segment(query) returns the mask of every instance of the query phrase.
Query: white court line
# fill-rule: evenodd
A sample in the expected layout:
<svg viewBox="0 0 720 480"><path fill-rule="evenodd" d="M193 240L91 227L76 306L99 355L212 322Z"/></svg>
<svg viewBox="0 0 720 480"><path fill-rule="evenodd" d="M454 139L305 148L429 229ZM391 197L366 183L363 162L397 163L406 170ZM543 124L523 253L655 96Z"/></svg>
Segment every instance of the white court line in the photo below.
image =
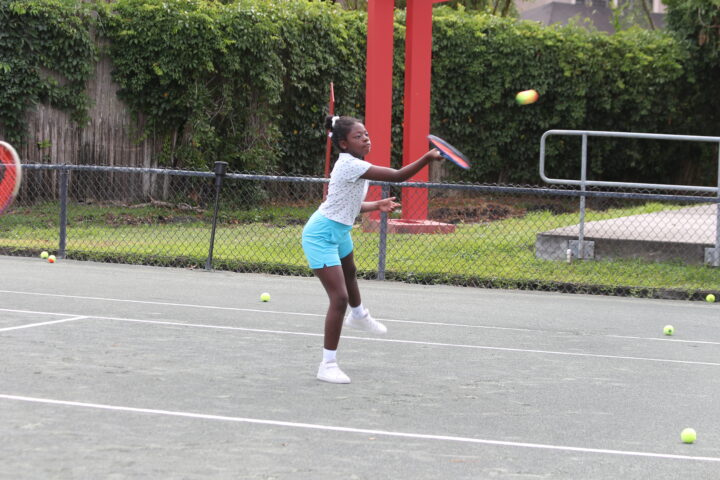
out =
<svg viewBox="0 0 720 480"><path fill-rule="evenodd" d="M720 366L720 363L677 360L657 358L607 355L597 354L526 349L463 344L458 344L379 338L347 336L343 335L343 339L407 344L416 345L434 346L499 351L556 355L629 360L659 362L712 366ZM129 322L181 326L196 328L205 328L278 334L321 337L324 335L319 333L298 332L240 327L221 326L152 320L145 320L110 317L92 317L94 318Z"/></svg>
<svg viewBox="0 0 720 480"><path fill-rule="evenodd" d="M188 304L167 302L134 300L113 298L69 295L45 293L4 290L0 290L0 293L7 293L11 294L44 296L90 300L108 301L126 303L195 308L258 313L287 315L306 316L324 318L325 314L308 313L241 308L237 307L225 307L209 305ZM457 327L502 330L536 332L543 332L548 333L548 330L511 327L505 327L481 325L474 325L453 323L398 320L383 318L377 318L386 322Z"/></svg>
<svg viewBox="0 0 720 480"><path fill-rule="evenodd" d="M720 363L679 360L657 358L609 355L574 352L568 352L502 347L496 347L479 345L459 344L393 339L370 337L359 337L342 335L344 339L431 346L514 352L584 357L659 362L693 365L720 366ZM288 335L322 337L322 333L297 332L281 330L261 329L242 327L201 324L154 320L137 319L91 315L77 318L92 318L115 321L198 328L265 333ZM67 320L56 321L47 323L56 323ZM71 315L53 313L53 315ZM23 312L19 310L12 310L18 312ZM10 327L14 329L19 327Z"/></svg>
<svg viewBox="0 0 720 480"><path fill-rule="evenodd" d="M358 434L418 439L523 448L527 448L586 453L615 455L704 462L720 462L720 457L709 457L608 449L578 447L559 445L496 440L444 435L426 434L336 426L295 422L204 414L188 412L90 403L58 400L23 396L0 394L1 399L35 403L126 412L169 416L217 421L254 424Z"/></svg>
<svg viewBox="0 0 720 480"><path fill-rule="evenodd" d="M459 344L393 339L370 337L343 336L343 339L417 345L447 347L512 352L584 357L658 362L673 363L691 365L720 366L720 363L678 360L657 358L607 355L573 352L550 351L544 350L486 346L481 345ZM117 317L97 316L91 318L116 321L162 325L237 331L302 336L323 337L322 333L297 332L281 330L261 329L242 327L212 325L153 320L134 319Z"/></svg>
<svg viewBox="0 0 720 480"><path fill-rule="evenodd" d="M655 338L627 336L615 335L607 335L608 337L615 338L627 339L640 340L645 340L660 341L669 342L692 343L705 344L716 345L720 345L720 342L709 341L687 340L675 338Z"/></svg>
<svg viewBox="0 0 720 480"><path fill-rule="evenodd" d="M49 325L79 320L89 318L86 316L76 316L76 317L52 321L28 324L17 326L12 327L0 328L0 332L30 328ZM39 312L33 312L36 313L41 313Z"/></svg>
<svg viewBox="0 0 720 480"><path fill-rule="evenodd" d="M103 297L82 296L5 290L0 290L0 293L6 293L22 295L48 296L53 297L117 302L153 305L195 308L258 313L302 316L317 317L324 318L326 314L320 314L296 312L254 309L234 307L226 307L207 305L189 304L165 302L122 299ZM556 332L549 331L546 329L536 329L513 327L506 327L483 325L476 325L442 322L430 322L377 318L385 322L441 326L510 331L537 332L555 335L568 335L577 336L577 333L564 331ZM628 338L644 340L658 340L651 337L625 337L613 335L600 335L605 337L620 338ZM714 343L716 342L694 342L697 343Z"/></svg>
<svg viewBox="0 0 720 480"><path fill-rule="evenodd" d="M104 297L83 296L45 293L4 290L0 290L0 293L5 293L21 295L44 296L62 298L92 300L108 301L125 303L185 307L220 310L233 311L253 312L260 313L269 313L318 317L324 317L325 315L310 313L290 312L266 310L231 307L226 307L207 305L190 304L166 302L123 299Z"/></svg>
<svg viewBox="0 0 720 480"><path fill-rule="evenodd" d="M0 311L15 313L32 314L46 315L63 316L73 316L76 314L69 314L59 313L40 311L13 309L0 308Z"/></svg>

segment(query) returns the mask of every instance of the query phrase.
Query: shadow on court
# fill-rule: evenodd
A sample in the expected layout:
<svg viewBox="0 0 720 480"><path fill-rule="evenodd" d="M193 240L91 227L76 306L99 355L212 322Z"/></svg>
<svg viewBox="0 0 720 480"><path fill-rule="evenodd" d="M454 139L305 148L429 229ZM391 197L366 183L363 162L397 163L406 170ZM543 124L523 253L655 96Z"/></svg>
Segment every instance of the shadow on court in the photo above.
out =
<svg viewBox="0 0 720 480"><path fill-rule="evenodd" d="M1 478L312 479L324 478L579 479L633 478L640 479L716 478L720 462L720 304L414 285L372 281L361 282L364 304L389 327L383 338L345 329L338 352L339 363L352 380L351 385L332 385L316 381L327 298L317 279L61 261L52 265L38 259L0 257L0 338L3 344L0 381L0 430L3 440ZM687 426L697 429L698 441L690 446L680 441L680 431ZM662 335L666 324L675 326L675 336ZM269 303L258 299L265 290L273 296Z"/></svg>

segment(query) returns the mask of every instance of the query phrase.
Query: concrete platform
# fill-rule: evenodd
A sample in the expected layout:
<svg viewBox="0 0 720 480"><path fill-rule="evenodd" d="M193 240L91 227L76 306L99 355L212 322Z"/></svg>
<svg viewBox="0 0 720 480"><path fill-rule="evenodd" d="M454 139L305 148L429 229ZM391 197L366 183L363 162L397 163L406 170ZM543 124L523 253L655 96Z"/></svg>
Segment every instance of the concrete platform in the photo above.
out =
<svg viewBox="0 0 720 480"><path fill-rule="evenodd" d="M594 258L598 260L621 258L639 258L658 261L678 260L689 263L702 264L706 261L705 248L715 248L717 217L717 204L711 204L647 214L636 215L607 220L586 222L584 232L586 241L594 242ZM566 260L566 250L572 248L571 241L577 241L579 233L579 224L539 233L536 238L536 258L551 260Z"/></svg>

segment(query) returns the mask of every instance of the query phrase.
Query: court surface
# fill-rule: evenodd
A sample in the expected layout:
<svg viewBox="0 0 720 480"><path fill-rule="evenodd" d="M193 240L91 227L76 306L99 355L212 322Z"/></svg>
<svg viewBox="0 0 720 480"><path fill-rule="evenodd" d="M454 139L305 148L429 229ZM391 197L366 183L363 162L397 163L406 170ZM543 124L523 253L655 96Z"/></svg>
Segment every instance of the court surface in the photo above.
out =
<svg viewBox="0 0 720 480"><path fill-rule="evenodd" d="M364 303L390 330L383 338L345 329L337 358L353 382L346 386L316 381L327 298L317 279L63 261L53 264L34 258L0 257L0 438L1 479L440 479L640 479L716 478L720 477L720 304L360 281ZM690 446L679 441L684 427L696 428L699 440ZM663 336L665 324L675 325L676 336ZM269 303L258 300L265 290L273 296Z"/></svg>

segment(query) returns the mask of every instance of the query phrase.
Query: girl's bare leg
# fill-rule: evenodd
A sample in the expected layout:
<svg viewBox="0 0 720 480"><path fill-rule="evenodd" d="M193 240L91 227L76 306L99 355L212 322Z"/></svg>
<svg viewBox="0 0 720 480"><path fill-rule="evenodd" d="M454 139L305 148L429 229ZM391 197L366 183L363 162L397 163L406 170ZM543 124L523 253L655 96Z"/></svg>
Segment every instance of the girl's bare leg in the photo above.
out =
<svg viewBox="0 0 720 480"><path fill-rule="evenodd" d="M342 329L343 319L348 303L348 292L342 266L334 266L313 270L315 274L320 280L328 295L330 302L325 319L324 348L328 350L337 350L338 345Z"/></svg>

